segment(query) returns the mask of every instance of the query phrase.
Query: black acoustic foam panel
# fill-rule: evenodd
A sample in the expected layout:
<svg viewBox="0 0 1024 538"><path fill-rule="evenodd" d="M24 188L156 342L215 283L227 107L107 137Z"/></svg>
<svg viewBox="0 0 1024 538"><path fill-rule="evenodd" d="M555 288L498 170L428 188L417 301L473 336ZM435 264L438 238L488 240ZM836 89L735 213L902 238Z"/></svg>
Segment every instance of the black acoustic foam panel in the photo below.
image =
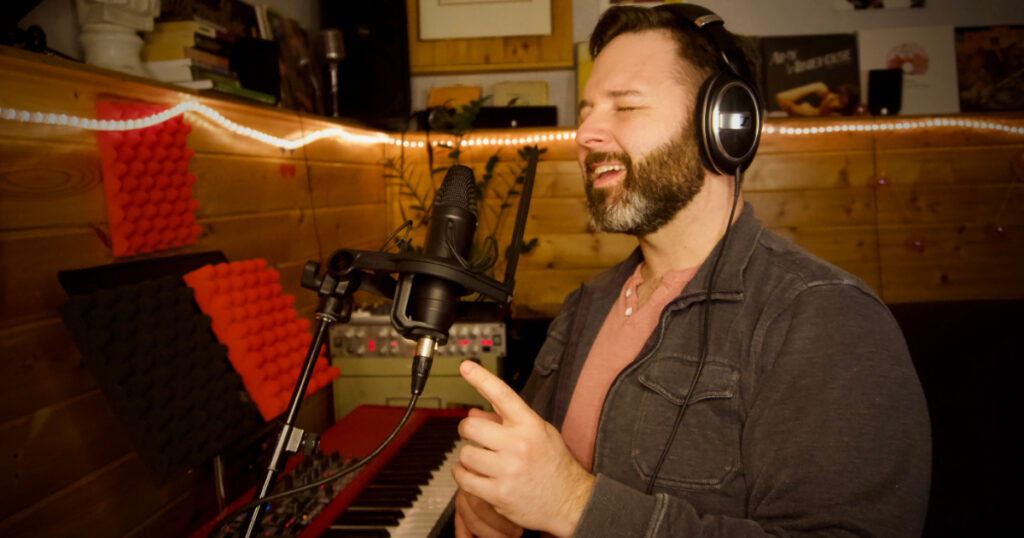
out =
<svg viewBox="0 0 1024 538"><path fill-rule="evenodd" d="M141 458L157 483L162 483L208 460L237 440L261 427L263 422L227 358L227 348L215 340L210 327L210 318L203 314L193 300L192 290L177 276L166 277L74 295L61 307L61 313L82 353L84 363L92 372L111 407L123 425Z"/></svg>

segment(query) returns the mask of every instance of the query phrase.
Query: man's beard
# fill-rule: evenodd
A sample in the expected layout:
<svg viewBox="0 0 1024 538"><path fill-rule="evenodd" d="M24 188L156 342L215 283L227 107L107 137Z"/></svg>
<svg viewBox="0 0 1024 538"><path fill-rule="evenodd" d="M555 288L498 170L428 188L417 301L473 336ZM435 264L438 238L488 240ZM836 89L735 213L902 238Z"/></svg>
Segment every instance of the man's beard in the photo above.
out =
<svg viewBox="0 0 1024 538"><path fill-rule="evenodd" d="M705 173L696 143L692 121L679 136L665 145L654 150L635 166L627 153L596 153L586 156L585 191L593 225L603 231L643 236L658 230L669 221L694 198L703 186ZM595 164L613 160L620 162L625 166L625 177L621 184L607 188L594 188L590 174Z"/></svg>

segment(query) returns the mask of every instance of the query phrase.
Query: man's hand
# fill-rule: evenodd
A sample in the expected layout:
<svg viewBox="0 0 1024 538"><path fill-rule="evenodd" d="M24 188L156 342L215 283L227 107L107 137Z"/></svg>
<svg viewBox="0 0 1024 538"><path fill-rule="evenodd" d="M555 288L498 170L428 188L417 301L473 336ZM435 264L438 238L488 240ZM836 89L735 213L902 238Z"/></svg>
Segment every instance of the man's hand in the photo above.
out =
<svg viewBox="0 0 1024 538"><path fill-rule="evenodd" d="M455 534L456 538L516 538L522 535L523 528L513 523L503 516L497 513L491 505L485 501L460 489L457 493L455 499ZM502 418L496 414L477 409L469 409L469 416L493 421L500 424Z"/></svg>
<svg viewBox="0 0 1024 538"><path fill-rule="evenodd" d="M593 486L593 476L580 466L569 452L558 431L542 419L506 384L476 363L465 361L460 365L460 373L494 408L500 420L475 413L460 422L459 435L479 446L467 445L460 450L460 460L453 470L454 478L464 492L480 499L493 507L496 513L522 527L546 531L558 536L571 536L583 511Z"/></svg>
<svg viewBox="0 0 1024 538"><path fill-rule="evenodd" d="M495 511L493 507L485 501L460 489L457 493L455 499L455 538L469 538L473 537L486 538L519 538L523 532L523 528L517 525Z"/></svg>

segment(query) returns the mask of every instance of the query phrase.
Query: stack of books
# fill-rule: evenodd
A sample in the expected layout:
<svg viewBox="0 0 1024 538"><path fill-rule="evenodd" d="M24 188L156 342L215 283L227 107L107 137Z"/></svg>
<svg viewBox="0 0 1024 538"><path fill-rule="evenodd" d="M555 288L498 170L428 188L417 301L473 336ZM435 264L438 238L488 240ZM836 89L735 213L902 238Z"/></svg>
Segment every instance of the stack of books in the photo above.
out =
<svg viewBox="0 0 1024 538"><path fill-rule="evenodd" d="M231 47L238 38L214 23L196 19L185 20L163 21L155 23L154 30L145 36L142 57L145 67L155 79L198 90L208 89L273 104L277 101L274 96L244 88L240 84L237 75L231 71L230 64Z"/></svg>

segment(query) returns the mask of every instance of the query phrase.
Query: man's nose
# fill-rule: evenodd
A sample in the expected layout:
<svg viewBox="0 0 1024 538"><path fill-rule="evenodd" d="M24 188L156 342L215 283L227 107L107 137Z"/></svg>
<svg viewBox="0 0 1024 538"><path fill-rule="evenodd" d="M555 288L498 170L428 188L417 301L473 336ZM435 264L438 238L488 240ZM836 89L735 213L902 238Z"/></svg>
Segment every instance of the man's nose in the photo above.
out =
<svg viewBox="0 0 1024 538"><path fill-rule="evenodd" d="M576 140L577 145L581 148L592 149L596 149L606 143L611 139L607 124L598 113L592 113L582 120L577 129Z"/></svg>

